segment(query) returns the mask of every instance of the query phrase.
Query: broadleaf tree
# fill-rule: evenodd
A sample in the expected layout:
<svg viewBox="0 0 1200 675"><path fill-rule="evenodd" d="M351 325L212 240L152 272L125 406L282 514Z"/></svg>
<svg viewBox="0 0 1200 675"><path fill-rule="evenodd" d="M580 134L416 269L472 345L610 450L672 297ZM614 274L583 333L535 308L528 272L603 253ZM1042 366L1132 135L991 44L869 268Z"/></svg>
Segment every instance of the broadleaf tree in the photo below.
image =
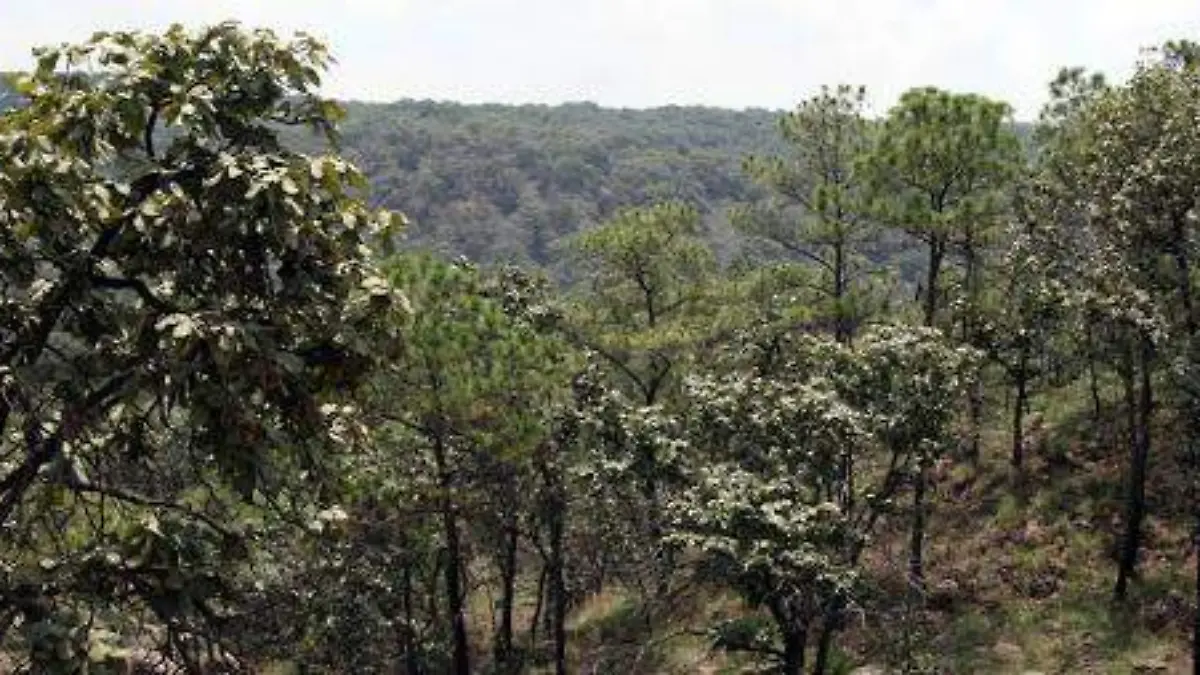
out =
<svg viewBox="0 0 1200 675"><path fill-rule="evenodd" d="M286 492L320 502L329 496L324 469L339 448L352 449L359 429L347 397L373 364L378 311L398 299L374 270L367 248L400 222L386 213L372 213L360 199L366 181L351 164L335 156L307 156L291 151L277 140L280 126L305 125L332 134L341 111L315 92L329 56L323 44L303 34L291 39L225 22L195 33L175 25L162 34L106 31L83 43L39 50L36 68L15 78L26 105L0 119L0 457L0 651L26 654L38 672L77 672L141 639L183 667L198 669L236 615L237 572L254 558L254 538L241 513Z"/></svg>
<svg viewBox="0 0 1200 675"><path fill-rule="evenodd" d="M879 325L863 333L853 349L825 337L797 336L780 345L752 337L731 347L714 371L688 379L685 412L671 426L688 453L689 485L670 503L674 536L698 553L698 569L705 580L730 586L752 606L765 608L775 624L778 640L741 646L771 656L785 673L802 673L811 633L821 630L813 672L828 672L833 638L865 583L859 568L861 554L880 520L891 512L908 476L931 464L948 448L955 401L964 389L974 356L931 330Z"/></svg>

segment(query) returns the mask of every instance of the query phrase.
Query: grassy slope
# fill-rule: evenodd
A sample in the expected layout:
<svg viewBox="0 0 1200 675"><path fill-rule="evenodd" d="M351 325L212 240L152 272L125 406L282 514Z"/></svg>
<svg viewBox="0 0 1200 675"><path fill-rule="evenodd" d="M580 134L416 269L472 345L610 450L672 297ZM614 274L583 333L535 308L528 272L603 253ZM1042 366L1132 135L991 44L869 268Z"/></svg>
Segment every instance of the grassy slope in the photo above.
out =
<svg viewBox="0 0 1200 675"><path fill-rule="evenodd" d="M1120 407L1110 403L1096 423L1084 390L1066 389L1050 393L1038 402L1045 419L1044 439L1022 478L1012 476L1004 459L1010 441L1004 433L991 434L986 462L977 470L957 466L942 491L929 558L935 577L947 580L949 610L935 617L935 643L941 647L941 664L947 672L1008 672L1087 673L1182 672L1190 666L1187 631L1190 621L1189 525L1186 512L1187 494L1170 420L1159 416L1147 490L1149 512L1140 578L1132 587L1128 604L1119 607L1110 600L1120 530L1125 456Z"/></svg>

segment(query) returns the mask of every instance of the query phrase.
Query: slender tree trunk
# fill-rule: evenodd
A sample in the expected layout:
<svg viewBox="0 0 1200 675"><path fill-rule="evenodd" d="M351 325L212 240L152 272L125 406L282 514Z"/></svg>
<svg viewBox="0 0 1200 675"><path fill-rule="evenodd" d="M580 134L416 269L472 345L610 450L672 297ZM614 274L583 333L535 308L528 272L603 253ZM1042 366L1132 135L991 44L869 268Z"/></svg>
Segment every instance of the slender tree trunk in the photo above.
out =
<svg viewBox="0 0 1200 675"><path fill-rule="evenodd" d="M556 675L567 675L566 650L566 622L567 606L564 549L564 541L567 510L565 487L555 465L544 458L539 462L543 491L542 516L545 523L549 549L543 575L546 584L548 608L547 617L549 621L548 630L553 641L553 655Z"/></svg>
<svg viewBox="0 0 1200 675"><path fill-rule="evenodd" d="M1018 469L1022 468L1025 442L1024 435L1024 417L1027 407L1028 393L1027 389L1028 353L1028 345L1023 342L1018 356L1018 363L1015 374L1015 385L1016 393L1013 414L1012 439L1012 455L1011 460L1012 466Z"/></svg>
<svg viewBox="0 0 1200 675"><path fill-rule="evenodd" d="M1200 384L1197 377L1200 373L1200 320L1197 316L1192 293L1192 276L1187 246L1187 236L1182 219L1176 219L1176 242L1175 259L1179 276L1179 292L1185 311L1185 323L1187 359L1184 384L1185 416L1187 420L1187 442L1191 476L1191 503L1193 522L1193 537L1192 546L1195 559L1195 579L1192 646L1193 668L1194 675L1200 675L1200 494L1198 490L1200 486L1200 392L1196 389Z"/></svg>
<svg viewBox="0 0 1200 675"><path fill-rule="evenodd" d="M768 601L766 605L783 641L783 650L781 654L781 667L779 672L783 675L802 675L805 663L805 652L807 645L807 623L799 620L791 610L786 598L781 596L775 596Z"/></svg>
<svg viewBox="0 0 1200 675"><path fill-rule="evenodd" d="M445 596L440 586L444 576L445 552L440 550L434 558L434 565L427 579L425 593L423 598L430 621L434 624L442 624L444 619L440 599Z"/></svg>
<svg viewBox="0 0 1200 675"><path fill-rule="evenodd" d="M661 503L661 491L656 477L652 475L646 478L643 488L643 495L647 502L649 523L648 534L654 555L652 574L654 578L653 594L655 599L664 600L668 597L672 573L674 569L674 551L664 544L665 530L663 523L663 509ZM651 602L646 602L643 610L647 635L652 631L654 624L654 608ZM651 458L650 463L657 469L657 463Z"/></svg>
<svg viewBox="0 0 1200 675"><path fill-rule="evenodd" d="M1142 526L1145 510L1145 482L1150 444L1150 428L1153 404L1151 376L1152 362L1152 347L1147 337L1142 337L1140 367L1140 390L1137 402L1136 424L1130 461L1129 480L1126 504L1126 530L1123 540L1117 581L1113 591L1118 600L1126 599L1129 579L1134 575L1141 543Z"/></svg>
<svg viewBox="0 0 1200 675"><path fill-rule="evenodd" d="M805 630L788 627L784 631L784 649L781 675L803 675L805 663L805 651L807 644L807 634Z"/></svg>
<svg viewBox="0 0 1200 675"><path fill-rule="evenodd" d="M916 472L914 480L912 526L910 544L909 570L910 584L914 590L924 589L923 548L926 520L925 495L928 477L928 471L923 460Z"/></svg>
<svg viewBox="0 0 1200 675"><path fill-rule="evenodd" d="M665 597L669 589L671 573L674 567L673 553L662 545L664 537L663 510L661 503L661 492L658 473L659 465L657 456L651 448L641 458L644 474L641 487L646 506L648 521L647 533L654 556L651 573L655 581L654 591L655 597ZM644 402L647 407L655 406L664 377L660 376L669 372L669 366L653 379L654 384L644 390ZM651 330L656 326L654 308L651 296L647 295L647 308ZM653 621L650 603L645 603L645 624L648 635L653 627Z"/></svg>
<svg viewBox="0 0 1200 675"><path fill-rule="evenodd" d="M553 640L555 632L555 618L554 609L555 597L552 584L546 587L546 610L544 614L543 628L549 640ZM552 581L553 575L548 578L548 581Z"/></svg>
<svg viewBox="0 0 1200 675"><path fill-rule="evenodd" d="M962 322L963 342L969 345L976 344L975 308L977 304L978 282L978 268L973 229L969 227L966 232L965 252L964 289L967 300ZM984 399L982 368L979 369L968 391L968 403L970 438L967 450L969 460L977 463L981 452L981 435Z"/></svg>
<svg viewBox="0 0 1200 675"><path fill-rule="evenodd" d="M1200 464L1197 460L1198 453L1197 446L1198 441L1193 438L1189 442L1193 459L1192 499L1193 525L1192 546L1195 559L1195 582L1193 616L1192 654L1194 675L1200 675L1200 500L1195 493L1197 489L1197 478L1195 474L1200 472ZM1200 407L1193 404L1192 409L1193 420L1195 415L1200 414ZM1194 421L1191 426L1200 426ZM1198 428L1193 434L1200 432Z"/></svg>
<svg viewBox="0 0 1200 675"><path fill-rule="evenodd" d="M566 656L566 621L567 605L563 549L563 534L564 506L561 496L554 500L556 503L550 518L549 528L550 540L550 558L549 581L551 599L551 611L553 618L553 636L555 671L556 675L567 675Z"/></svg>
<svg viewBox="0 0 1200 675"><path fill-rule="evenodd" d="M961 318L962 342L971 344L974 338L973 315L976 298L976 251L974 245L974 232L972 227L966 227L964 234L963 250L964 254L964 273L963 290L966 301L966 306Z"/></svg>
<svg viewBox="0 0 1200 675"><path fill-rule="evenodd" d="M461 548L457 520L452 511L446 511L443 515L448 557L445 572L446 591L452 631L453 649L453 672L457 675L470 675L469 641L466 626L465 606L462 590L462 569Z"/></svg>
<svg viewBox="0 0 1200 675"><path fill-rule="evenodd" d="M1121 373L1123 385L1124 403L1127 436L1126 441L1131 467L1138 453L1139 433L1136 381L1136 372L1132 345L1127 345L1122 354ZM1114 589L1114 595L1119 598L1125 595L1127 587L1127 570L1124 563L1124 547L1128 534L1122 533L1121 548L1118 552L1118 576ZM1128 495L1133 484L1132 476L1129 476L1127 485L1126 516L1125 528L1128 533L1129 521L1129 504Z"/></svg>
<svg viewBox="0 0 1200 675"><path fill-rule="evenodd" d="M448 468L444 438L437 432L433 444L441 492L440 505L447 555L445 577L447 606L450 615L453 646L453 675L470 675L469 647L462 584L463 569L460 536L455 507L449 493L452 487L451 473Z"/></svg>
<svg viewBox="0 0 1200 675"><path fill-rule="evenodd" d="M842 627L846 605L843 599L838 598L827 607L823 619L813 674L823 674L827 671L830 654L837 631ZM851 448L845 448L841 454L839 472L839 492L834 496L843 514L855 514L854 467L854 456ZM860 545L853 545L848 553L848 563L850 567L856 566L862 549Z"/></svg>
<svg viewBox="0 0 1200 675"><path fill-rule="evenodd" d="M513 661L513 612L514 608L517 568L517 552L519 540L519 529L515 521L516 517L515 512L506 518L502 557L500 566L502 587L501 615L494 647L494 658L501 673L515 672L515 665Z"/></svg>
<svg viewBox="0 0 1200 675"><path fill-rule="evenodd" d="M922 460L914 478L913 510L909 557L909 570L910 582L914 588L924 588L923 556L923 543L925 531L925 496L928 471ZM940 274L940 269L945 250L945 242L940 236L933 235L930 242L929 254L930 258L927 273L927 285L925 299L925 313L924 322L926 327L934 327L936 321L937 299L937 287Z"/></svg>
<svg viewBox="0 0 1200 675"><path fill-rule="evenodd" d="M983 373L980 367L975 374L975 380L971 383L968 393L968 400L970 435L970 441L967 448L968 458L971 462L977 462L981 454L981 445L982 421L984 405Z"/></svg>
<svg viewBox="0 0 1200 675"><path fill-rule="evenodd" d="M403 563L402 582L402 603L404 618L404 625L402 633L402 646L405 656L406 671L407 675L420 675L420 662L417 650L413 627L415 623L413 613L412 562L406 559Z"/></svg>
<svg viewBox="0 0 1200 675"><path fill-rule="evenodd" d="M1089 383L1089 391L1091 399L1093 419L1098 437L1102 433L1099 428L1104 421L1100 388L1097 352L1097 340L1093 334L1092 326L1088 323L1085 327L1085 341L1083 346L1086 351Z"/></svg>
<svg viewBox="0 0 1200 675"><path fill-rule="evenodd" d="M852 338L852 331L847 313L848 309L845 305L847 271L845 257L845 244L839 240L833 247L834 259L834 292L835 318L835 338L838 343L845 345L849 344Z"/></svg>
<svg viewBox="0 0 1200 675"><path fill-rule="evenodd" d="M938 235L931 235L929 246L929 265L928 263L924 304L924 326L933 327L936 322L937 305L940 270L945 251L945 241Z"/></svg>
<svg viewBox="0 0 1200 675"><path fill-rule="evenodd" d="M828 671L835 636L842 626L842 622L844 618L845 606L843 602L838 601L827 610L819 638L812 675L825 675Z"/></svg>
<svg viewBox="0 0 1200 675"><path fill-rule="evenodd" d="M538 578L535 607L529 625L529 643L532 648L537 648L537 636L544 606L544 598L547 591L548 563L544 562Z"/></svg>

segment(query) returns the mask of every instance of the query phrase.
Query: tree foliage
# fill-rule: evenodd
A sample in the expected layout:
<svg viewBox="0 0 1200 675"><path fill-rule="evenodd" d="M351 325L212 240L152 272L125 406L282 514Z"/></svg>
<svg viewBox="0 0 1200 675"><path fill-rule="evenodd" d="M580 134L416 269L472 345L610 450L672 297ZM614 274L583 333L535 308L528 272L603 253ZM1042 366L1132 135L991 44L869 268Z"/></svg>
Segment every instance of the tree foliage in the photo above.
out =
<svg viewBox="0 0 1200 675"><path fill-rule="evenodd" d="M779 129L791 152L786 156L749 156L744 164L747 173L771 192L771 198L734 212L734 224L748 234L769 241L795 259L815 266L819 274L812 303L828 316L837 338L847 342L868 311L867 255L879 234L868 212L864 182L857 177L856 166L870 143L868 120L864 117L865 89L843 85L833 89L826 88L780 119Z"/></svg>
<svg viewBox="0 0 1200 675"><path fill-rule="evenodd" d="M1015 167L1019 149L1017 137L1006 124L1011 112L1009 105L972 94L961 94L930 88L908 90L882 123L870 152L863 157L863 170L876 196L875 205L882 219L901 228L922 243L926 250L926 271L922 293L925 324L934 326L939 308L944 304L942 282L943 265L956 251L970 257L983 242L986 228L996 222L1004 188Z"/></svg>
<svg viewBox="0 0 1200 675"><path fill-rule="evenodd" d="M125 631L124 620L141 620L160 629L144 638L179 662L195 665L231 618L226 604L242 580L228 573L252 562L252 536L234 515L304 481L320 492L327 460L358 433L346 396L375 359L363 340L393 297L362 251L392 226L390 215L371 213L357 196L366 179L337 156L300 156L277 142L275 126L304 124L332 133L339 109L313 92L328 58L323 45L304 35L287 42L266 31L247 32L229 23L196 34L175 26L164 34L100 33L84 44L41 50L37 68L17 81L27 106L0 119L0 296L4 305L0 336L0 517L3 526L0 637L28 654L36 669L71 673L102 653L103 631Z"/></svg>

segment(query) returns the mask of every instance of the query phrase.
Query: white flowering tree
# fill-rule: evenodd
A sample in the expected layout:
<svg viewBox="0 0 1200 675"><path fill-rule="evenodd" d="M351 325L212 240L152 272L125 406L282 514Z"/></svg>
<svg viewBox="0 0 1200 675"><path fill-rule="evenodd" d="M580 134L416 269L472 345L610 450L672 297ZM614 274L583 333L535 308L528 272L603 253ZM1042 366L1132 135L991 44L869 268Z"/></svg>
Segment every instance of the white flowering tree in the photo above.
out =
<svg viewBox="0 0 1200 675"><path fill-rule="evenodd" d="M607 420L604 433L596 439L610 460L627 464L633 472L626 477L641 493L621 501L629 511L627 519L640 525L643 531L627 543L641 543L626 549L635 568L653 559L654 598L667 595L674 560L669 549L664 550L662 505L671 486L669 448L655 439L654 428L663 414L673 406L672 400L703 339L714 331L713 279L717 268L713 250L701 239L702 221L698 209L681 202L666 202L646 207L621 210L610 220L582 233L571 242L588 289L568 310L565 324L574 341L599 358L614 390L600 419ZM645 576L639 572L634 575L639 581Z"/></svg>
<svg viewBox="0 0 1200 675"><path fill-rule="evenodd" d="M858 558L880 516L886 513L909 476L923 477L932 461L949 447L949 426L972 359L969 352L948 345L937 330L879 327L865 332L853 349L828 339L805 337L792 339L768 361L755 342L733 349L722 372L688 380L686 421L681 424L694 467L689 486L672 504L676 539L699 553L701 570L731 586L751 604L767 609L777 629L779 641L749 645L774 657L785 674L802 672L810 632L824 624L815 667L819 673L827 666L830 640L860 581Z"/></svg>

